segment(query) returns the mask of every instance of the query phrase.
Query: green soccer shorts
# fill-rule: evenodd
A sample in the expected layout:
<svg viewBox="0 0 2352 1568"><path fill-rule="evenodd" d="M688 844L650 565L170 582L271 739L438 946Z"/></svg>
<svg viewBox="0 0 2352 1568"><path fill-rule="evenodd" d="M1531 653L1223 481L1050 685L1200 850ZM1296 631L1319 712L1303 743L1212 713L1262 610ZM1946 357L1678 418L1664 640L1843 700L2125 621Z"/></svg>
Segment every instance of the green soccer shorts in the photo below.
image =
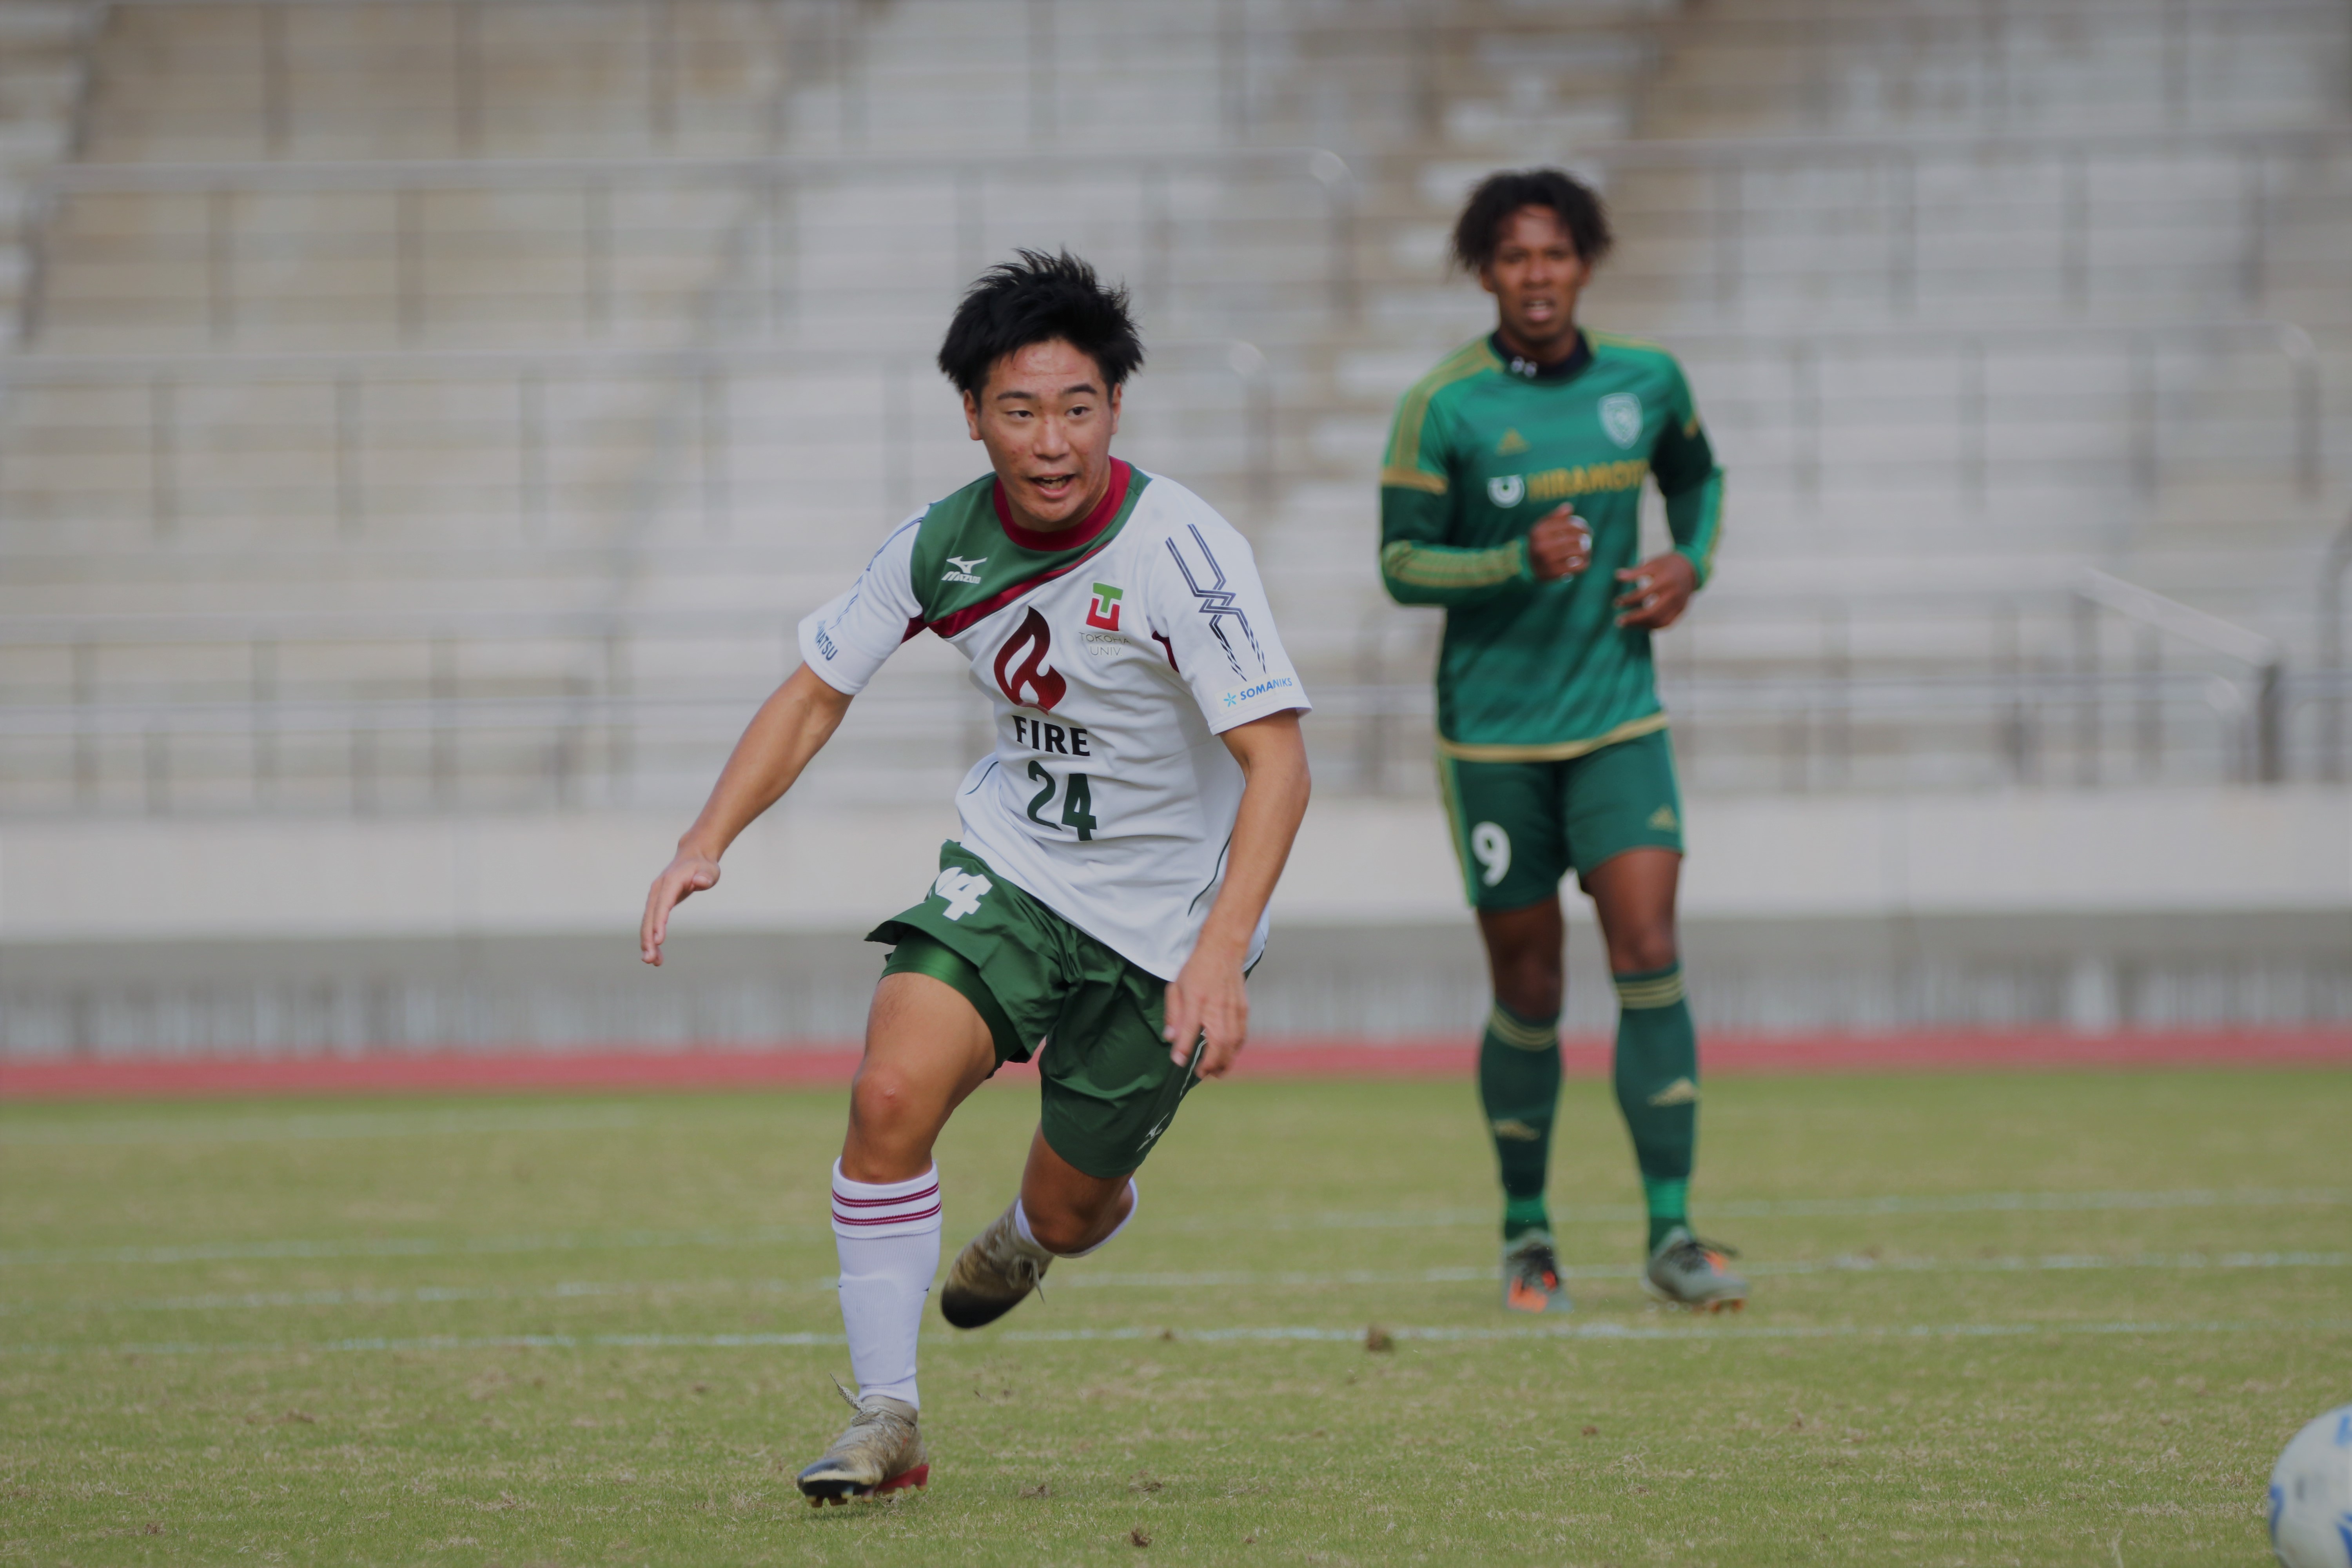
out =
<svg viewBox="0 0 2352 1568"><path fill-rule="evenodd" d="M949 984L971 1001L993 1036L998 1062L1029 1060L1041 1043L1041 1131L1055 1152L1088 1175L1111 1180L1138 1169L1197 1079L1198 1053L1178 1068L1162 1036L1166 984L1075 927L952 840L941 846L940 877L924 900L876 928L866 940L894 944L884 973L920 972Z"/></svg>
<svg viewBox="0 0 2352 1568"><path fill-rule="evenodd" d="M1661 729L1564 760L1498 763L1438 758L1440 783L1469 903L1481 911L1518 909L1550 900L1569 870L1588 871L1625 850L1651 846L1682 852L1682 806L1668 733Z"/></svg>

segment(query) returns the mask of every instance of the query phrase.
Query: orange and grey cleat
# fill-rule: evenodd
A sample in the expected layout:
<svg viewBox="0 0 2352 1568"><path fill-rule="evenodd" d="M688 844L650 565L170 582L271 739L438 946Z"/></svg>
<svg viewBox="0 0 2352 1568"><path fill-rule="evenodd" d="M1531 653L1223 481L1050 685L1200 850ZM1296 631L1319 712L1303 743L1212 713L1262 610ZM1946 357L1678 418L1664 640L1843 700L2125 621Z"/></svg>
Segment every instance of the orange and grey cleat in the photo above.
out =
<svg viewBox="0 0 2352 1568"><path fill-rule="evenodd" d="M1506 1247L1502 1261L1504 1304L1507 1309L1533 1313L1571 1311L1573 1306L1562 1281L1550 1235L1541 1231L1530 1231Z"/></svg>
<svg viewBox="0 0 2352 1568"><path fill-rule="evenodd" d="M927 1485L929 1466L919 1431L916 1407L888 1396L870 1395L853 1402L856 1414L821 1458L798 1474L797 1487L814 1508Z"/></svg>
<svg viewBox="0 0 2352 1568"><path fill-rule="evenodd" d="M1643 1283L1650 1295L1663 1302L1693 1310L1713 1312L1742 1310L1748 1294L1748 1281L1729 1269L1728 1259L1738 1256L1736 1249L1696 1237L1686 1226L1677 1226L1665 1237L1649 1260Z"/></svg>

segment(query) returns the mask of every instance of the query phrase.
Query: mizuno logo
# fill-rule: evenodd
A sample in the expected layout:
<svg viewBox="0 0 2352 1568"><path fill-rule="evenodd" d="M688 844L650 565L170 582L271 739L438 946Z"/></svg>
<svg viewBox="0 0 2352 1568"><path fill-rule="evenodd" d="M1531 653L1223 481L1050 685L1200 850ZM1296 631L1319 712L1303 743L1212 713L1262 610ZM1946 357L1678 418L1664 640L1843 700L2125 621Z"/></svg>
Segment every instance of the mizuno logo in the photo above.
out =
<svg viewBox="0 0 2352 1568"><path fill-rule="evenodd" d="M1522 1142L1540 1142L1542 1134L1524 1122L1516 1119L1502 1119L1490 1123L1492 1132L1496 1138Z"/></svg>
<svg viewBox="0 0 2352 1568"><path fill-rule="evenodd" d="M947 560L952 568L943 574L940 581L952 581L979 584L982 581L977 570L988 557L966 558L949 556Z"/></svg>
<svg viewBox="0 0 2352 1568"><path fill-rule="evenodd" d="M1648 1099L1647 1104L1654 1109L1696 1103L1700 1098L1695 1081L1685 1077L1678 1079Z"/></svg>

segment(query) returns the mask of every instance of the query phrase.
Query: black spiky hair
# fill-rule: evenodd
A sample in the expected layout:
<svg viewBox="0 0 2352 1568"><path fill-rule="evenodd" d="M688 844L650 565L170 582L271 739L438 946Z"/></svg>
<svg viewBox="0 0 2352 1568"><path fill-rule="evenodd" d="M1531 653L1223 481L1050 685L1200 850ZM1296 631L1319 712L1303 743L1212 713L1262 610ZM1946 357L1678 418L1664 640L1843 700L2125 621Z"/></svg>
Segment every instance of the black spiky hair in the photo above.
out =
<svg viewBox="0 0 2352 1568"><path fill-rule="evenodd" d="M1145 353L1133 321L1127 289L1104 285L1092 266L1065 250L1054 255L1021 248L1013 259L990 268L969 289L955 312L938 354L938 365L960 391L976 395L983 389L991 368L1003 357L1035 343L1061 339L1093 358L1106 381L1106 390L1121 385L1143 363Z"/></svg>
<svg viewBox="0 0 2352 1568"><path fill-rule="evenodd" d="M1521 207L1538 206L1551 209L1568 234L1580 260L1589 266L1598 265L1612 248L1612 237L1605 207L1595 191L1562 170L1549 167L1500 171L1486 177L1472 191L1452 235L1454 258L1465 272L1479 275L1493 260L1503 224Z"/></svg>

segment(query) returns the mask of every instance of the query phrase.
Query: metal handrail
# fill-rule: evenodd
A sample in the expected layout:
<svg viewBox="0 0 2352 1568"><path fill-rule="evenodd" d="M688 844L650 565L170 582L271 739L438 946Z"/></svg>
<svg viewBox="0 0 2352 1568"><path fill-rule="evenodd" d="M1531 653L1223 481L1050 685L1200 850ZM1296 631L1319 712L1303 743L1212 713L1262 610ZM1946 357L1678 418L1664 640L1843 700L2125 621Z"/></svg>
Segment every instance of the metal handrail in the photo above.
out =
<svg viewBox="0 0 2352 1568"><path fill-rule="evenodd" d="M2283 650L2274 640L2096 569L2085 569L2073 590L2083 607L2107 610L2168 636L2179 637L2250 668L2253 689L2242 704L2252 728L2245 752L2253 781L2273 784L2284 778L2283 683L2285 670ZM2096 735L2099 715L2095 708L2088 718L2092 734ZM2078 646L2095 650L2095 642L2085 637Z"/></svg>
<svg viewBox="0 0 2352 1568"><path fill-rule="evenodd" d="M2333 683L2342 683L2347 674L2345 633L2347 577L2352 574L2352 519L2330 541L2321 574L2319 612L2320 661L2323 674ZM2321 715L2322 777L2336 783L2344 777L2345 761L2343 753L2346 702L2352 695L2352 688L2332 695Z"/></svg>

